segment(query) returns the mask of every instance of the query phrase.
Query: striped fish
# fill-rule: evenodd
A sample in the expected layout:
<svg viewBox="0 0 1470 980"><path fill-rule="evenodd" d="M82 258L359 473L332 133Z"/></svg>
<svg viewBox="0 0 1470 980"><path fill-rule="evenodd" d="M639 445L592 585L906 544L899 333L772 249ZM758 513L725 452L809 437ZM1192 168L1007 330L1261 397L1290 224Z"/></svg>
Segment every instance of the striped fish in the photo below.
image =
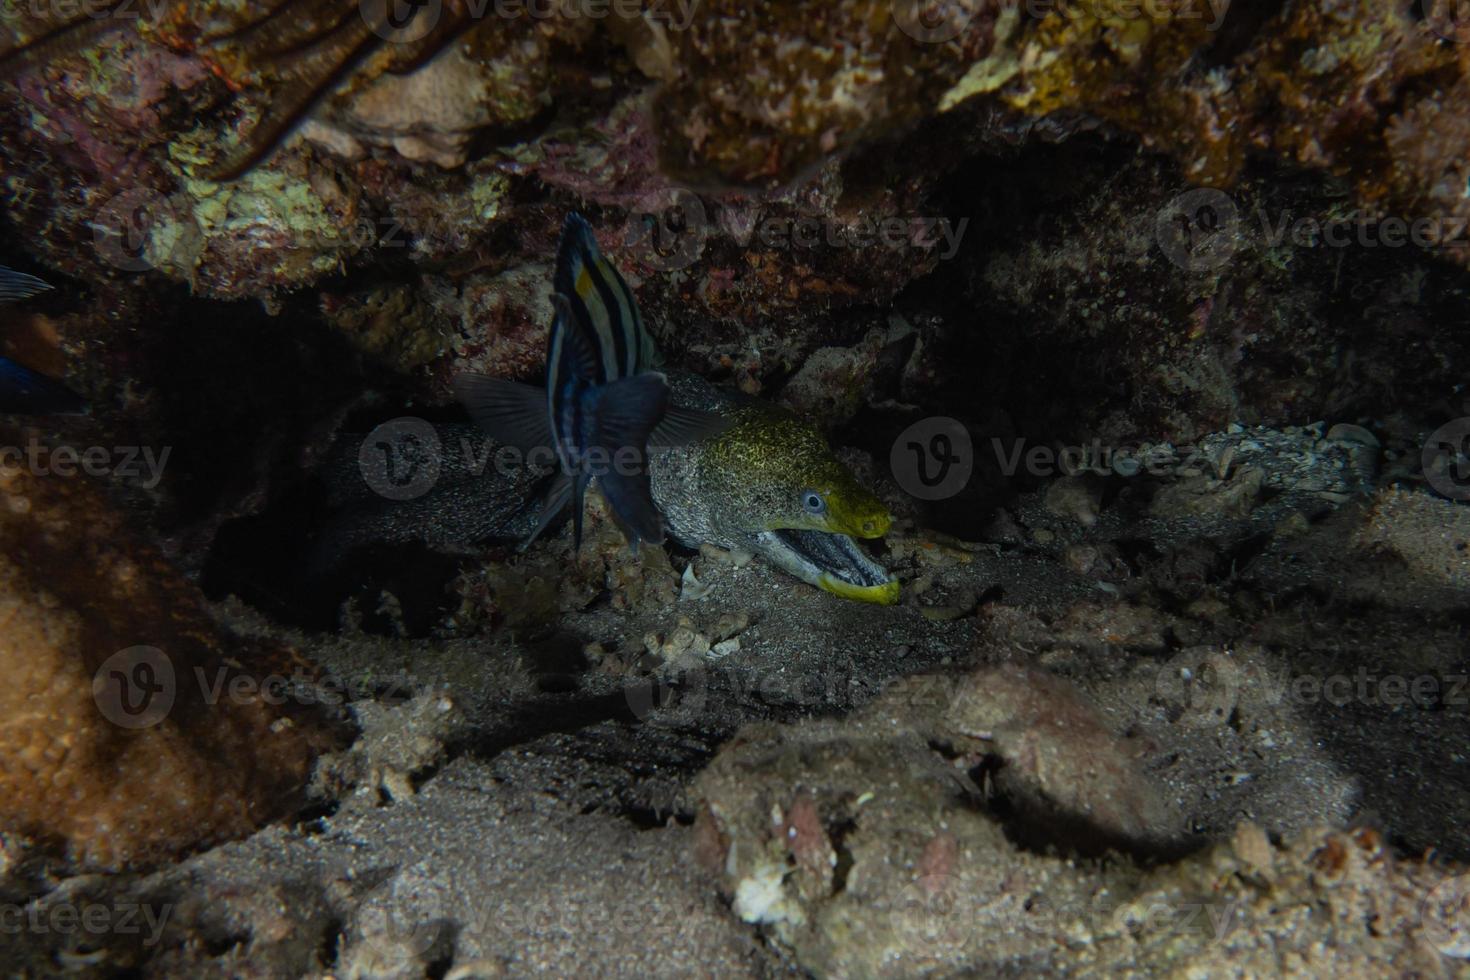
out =
<svg viewBox="0 0 1470 980"><path fill-rule="evenodd" d="M86 411L85 401L61 383L0 355L0 414L50 415L55 414L78 414ZM0 303L14 302L29 298L52 288L49 284L33 276L0 266Z"/></svg>
<svg viewBox="0 0 1470 980"><path fill-rule="evenodd" d="M671 407L667 379L655 367L658 355L629 286L613 265L601 254L588 223L574 212L564 222L553 282L555 317L549 334L545 389L475 374L456 376L455 391L475 421L496 440L527 452L551 447L562 471L523 550L571 503L576 547L582 539L584 494L595 481L635 553L641 541L663 542L663 519L653 502L647 467L647 446L679 445L715 433L728 423L714 415Z"/></svg>
<svg viewBox="0 0 1470 980"><path fill-rule="evenodd" d="M29 298L42 292L52 289L50 285L37 277L16 271L4 266L0 266L0 302L13 302Z"/></svg>

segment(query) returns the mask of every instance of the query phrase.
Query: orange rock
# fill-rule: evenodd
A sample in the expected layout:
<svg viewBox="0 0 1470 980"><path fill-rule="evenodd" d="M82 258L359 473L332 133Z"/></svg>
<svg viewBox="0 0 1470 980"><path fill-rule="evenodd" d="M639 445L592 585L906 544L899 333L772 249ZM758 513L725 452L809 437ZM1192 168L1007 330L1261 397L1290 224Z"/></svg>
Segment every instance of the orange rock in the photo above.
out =
<svg viewBox="0 0 1470 980"><path fill-rule="evenodd" d="M213 621L199 592L154 550L131 534L97 488L82 477L39 476L8 466L0 471L0 683L0 829L64 848L81 866L99 868L145 865L188 849L246 833L283 811L306 780L316 753L337 739L318 709L278 697L285 684L259 685L306 669L287 652L252 648Z"/></svg>

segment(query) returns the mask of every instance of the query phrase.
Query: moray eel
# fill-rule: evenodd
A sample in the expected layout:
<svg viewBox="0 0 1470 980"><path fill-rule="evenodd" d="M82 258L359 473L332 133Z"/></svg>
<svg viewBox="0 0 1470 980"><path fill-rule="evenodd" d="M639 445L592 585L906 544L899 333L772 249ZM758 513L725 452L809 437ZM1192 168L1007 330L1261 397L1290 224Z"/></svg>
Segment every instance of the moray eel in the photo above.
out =
<svg viewBox="0 0 1470 980"><path fill-rule="evenodd" d="M759 400L734 396L693 375L670 375L672 401L678 406L727 415L731 426L719 434L682 447L650 450L649 465L654 501L664 515L670 532L683 544L693 548L705 543L756 554L796 577L846 599L892 605L899 598L900 584L853 539L881 539L893 521L886 507L841 464L817 430L788 411Z"/></svg>
<svg viewBox="0 0 1470 980"><path fill-rule="evenodd" d="M547 389L473 374L459 375L455 387L470 416L498 443L521 452L554 444L561 464L557 475L521 467L469 466L472 457L486 462L495 454L470 452L477 443L459 427L442 426L404 440L374 437L340 454L361 463L383 455L379 501L363 500L317 534L311 566L334 565L361 544L419 538L432 544L512 537L527 542L560 518L572 497L576 540L581 541L581 492L593 479L634 548L639 540L662 541L664 528L688 548L705 544L756 554L797 578L846 599L882 604L897 603L901 585L854 540L883 538L893 521L886 507L841 464L816 428L778 406L723 391L697 376L659 373L657 353L626 282L601 253L587 222L574 213L565 222L554 284L558 312L550 333ZM631 477L572 464L592 444L608 449L632 445L644 466ZM433 488L400 497L391 474L433 473ZM365 474L336 488L338 499L363 495ZM648 388L641 397L606 397L634 381ZM428 422L401 419L409 436ZM330 472L347 473L348 459L342 459ZM421 458L433 442L437 459ZM536 500L550 500L536 519Z"/></svg>
<svg viewBox="0 0 1470 980"><path fill-rule="evenodd" d="M686 546L712 545L756 553L800 579L847 599L886 604L897 602L900 584L853 539L881 539L892 522L886 508L837 460L818 431L788 411L751 399L738 399L693 376L668 376L656 370L659 358L630 288L613 264L602 255L588 222L574 212L566 219L558 252L553 298L558 311L549 336L547 388L543 390L512 381L465 373L456 378L456 389L469 414L495 439L523 448L555 444L564 475L532 537L559 514L571 493L576 541L581 542L582 491L593 479L635 551L639 539L660 542L664 525ZM626 445L646 467L631 475L574 463L592 444L610 451Z"/></svg>
<svg viewBox="0 0 1470 980"><path fill-rule="evenodd" d="M650 449L648 464L653 498L671 535L687 548L706 543L755 554L798 578L843 598L882 604L896 603L900 584L853 539L880 539L892 523L886 508L839 462L817 429L775 405L723 390L696 375L668 374L674 404L730 417L730 425L717 434L679 447ZM365 483L359 460L364 436L345 434L321 471L333 517L316 529L308 565L317 575L340 566L358 549L381 543L420 541L444 553L467 553L472 541L524 540L538 528L542 504L559 473L487 465L496 447L473 423L449 423L432 426L438 441L435 485L411 499L387 499ZM391 471L412 472L417 444L375 444L394 455Z"/></svg>

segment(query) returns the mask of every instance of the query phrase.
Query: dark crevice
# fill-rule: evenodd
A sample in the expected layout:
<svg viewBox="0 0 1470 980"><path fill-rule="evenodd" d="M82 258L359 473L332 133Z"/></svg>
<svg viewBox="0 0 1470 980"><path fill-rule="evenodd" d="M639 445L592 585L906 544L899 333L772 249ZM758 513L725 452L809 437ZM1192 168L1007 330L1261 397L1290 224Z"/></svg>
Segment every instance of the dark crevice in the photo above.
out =
<svg viewBox="0 0 1470 980"><path fill-rule="evenodd" d="M1268 23L1283 11L1285 4L1284 0L1231 0L1220 24L1216 29L1213 42L1201 53L1201 64L1207 69L1231 65L1252 46L1267 28ZM1204 17L1214 16L1207 3L1194 4Z"/></svg>

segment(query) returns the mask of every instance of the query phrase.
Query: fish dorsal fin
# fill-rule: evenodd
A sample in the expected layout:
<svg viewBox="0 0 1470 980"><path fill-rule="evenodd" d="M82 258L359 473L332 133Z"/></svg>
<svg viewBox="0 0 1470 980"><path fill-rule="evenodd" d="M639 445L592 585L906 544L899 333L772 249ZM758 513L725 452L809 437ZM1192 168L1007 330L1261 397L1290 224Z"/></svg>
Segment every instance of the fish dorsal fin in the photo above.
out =
<svg viewBox="0 0 1470 980"><path fill-rule="evenodd" d="M461 373L453 379L453 388L458 398L471 417L483 430L497 441L525 451L554 445L549 423L546 393L542 388L474 373Z"/></svg>
<svg viewBox="0 0 1470 980"><path fill-rule="evenodd" d="M547 388L555 392L569 377L600 383L602 367L595 338L574 312L571 301L557 292L550 297L556 312L548 347L547 368Z"/></svg>
<svg viewBox="0 0 1470 980"><path fill-rule="evenodd" d="M670 448L689 445L720 434L729 429L734 423L734 416L717 414L696 409L670 406L664 417L651 433L648 444L655 448Z"/></svg>
<svg viewBox="0 0 1470 980"><path fill-rule="evenodd" d="M53 289L51 285L34 276L19 272L4 266L0 266L0 302L16 302Z"/></svg>
<svg viewBox="0 0 1470 980"><path fill-rule="evenodd" d="M593 380L603 383L649 371L658 361L657 350L645 325L635 298L625 279L601 253L590 227L582 216L574 212L566 217L558 250L554 286L558 295L565 297L574 316L595 340L602 373Z"/></svg>

